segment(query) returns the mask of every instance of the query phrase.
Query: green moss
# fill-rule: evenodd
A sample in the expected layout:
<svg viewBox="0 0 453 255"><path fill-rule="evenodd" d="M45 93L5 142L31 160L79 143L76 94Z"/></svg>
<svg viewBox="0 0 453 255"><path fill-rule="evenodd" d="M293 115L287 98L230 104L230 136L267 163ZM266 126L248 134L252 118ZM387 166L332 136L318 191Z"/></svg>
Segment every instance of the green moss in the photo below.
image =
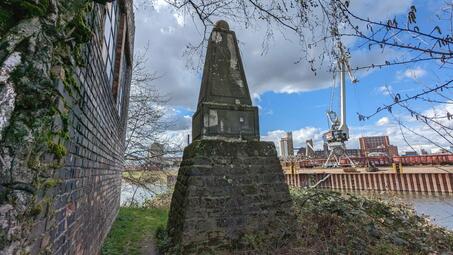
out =
<svg viewBox="0 0 453 255"><path fill-rule="evenodd" d="M69 140L69 121L68 106L60 94L55 85L62 81L69 96L73 98L72 103L77 104L79 99L75 98L74 92L81 92L75 73L76 67L85 65L82 47L92 38L92 31L87 24L86 19L94 4L92 0L84 0L56 1L58 18L54 20L50 13L50 0L0 0L0 38L10 35L14 26L25 19L37 17L42 26L42 30L14 46L14 51L21 52L22 61L9 77L14 86L17 93L14 112L11 117L9 126L3 130L1 145L7 147L14 163L25 171L33 177L32 183L27 183L31 190L37 190L42 200L29 203L23 217L17 220L24 232L28 231L33 223L32 217L42 216L43 208L51 206L53 199L49 191L61 182L57 179L51 178L54 169L61 168L64 162L62 159L68 154L65 141ZM7 40L0 42L0 63L6 59L12 46ZM0 200L14 204L18 200L9 189L1 189ZM46 72L48 66L62 66L65 72L60 75L53 75L50 71ZM10 242L5 233L0 232L0 250ZM44 216L50 219L54 216L50 213ZM22 238L22 232L12 238ZM60 106L61 101L65 102L64 109ZM35 47L30 47L30 43L36 43ZM49 225L49 229L56 226Z"/></svg>
<svg viewBox="0 0 453 255"><path fill-rule="evenodd" d="M24 18L37 17L41 17L45 16L48 12L49 6L49 0L40 0L36 2L32 0L5 0L0 3L0 7L5 10L11 11L13 14L12 16L16 21Z"/></svg>
<svg viewBox="0 0 453 255"><path fill-rule="evenodd" d="M78 44L74 49L74 58L78 66L80 66L85 67L86 65L85 57L83 56L82 49L82 44Z"/></svg>
<svg viewBox="0 0 453 255"><path fill-rule="evenodd" d="M67 155L67 150L65 146L63 144L51 142L48 142L48 145L49 151L55 155L56 159L60 160L61 159L65 156Z"/></svg>
<svg viewBox="0 0 453 255"><path fill-rule="evenodd" d="M47 178L43 183L43 187L46 188L46 189L55 187L61 183L61 180L53 178Z"/></svg>
<svg viewBox="0 0 453 255"><path fill-rule="evenodd" d="M18 1L12 1L17 3L24 11L25 11L27 16L30 17L37 17L35 16L41 17L46 15L49 7L49 0L40 0L37 4L33 1L29 0L20 0Z"/></svg>
<svg viewBox="0 0 453 255"><path fill-rule="evenodd" d="M13 14L10 10L6 9L0 8L0 34L4 34L7 31L15 24L15 20Z"/></svg>
<svg viewBox="0 0 453 255"><path fill-rule="evenodd" d="M2 229L4 228L0 228L0 250L4 250L5 246L6 248L7 240L7 233Z"/></svg>
<svg viewBox="0 0 453 255"><path fill-rule="evenodd" d="M36 203L30 210L29 212L30 216L35 217L39 215L40 215L43 210L43 207L41 203Z"/></svg>
<svg viewBox="0 0 453 255"><path fill-rule="evenodd" d="M82 44L87 43L91 39L93 34L91 28L86 24L86 20L87 14L91 10L92 6L92 2L85 2L80 9L78 9L74 18L70 23L67 28L67 29L75 31L72 34L77 44Z"/></svg>
<svg viewBox="0 0 453 255"><path fill-rule="evenodd" d="M107 0L92 0L96 3L98 3L104 5L107 3Z"/></svg>

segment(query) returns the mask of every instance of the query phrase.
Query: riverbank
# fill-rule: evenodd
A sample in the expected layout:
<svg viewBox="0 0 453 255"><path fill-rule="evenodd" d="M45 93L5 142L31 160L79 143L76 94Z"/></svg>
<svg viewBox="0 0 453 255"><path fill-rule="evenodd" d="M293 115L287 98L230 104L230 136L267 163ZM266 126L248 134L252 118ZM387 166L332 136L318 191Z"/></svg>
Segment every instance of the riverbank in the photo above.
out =
<svg viewBox="0 0 453 255"><path fill-rule="evenodd" d="M289 249L306 254L333 253L342 253L346 254L352 251L361 251L365 254L425 254L429 253L438 254L453 254L453 232L433 224L427 219L416 214L414 210L401 203L386 199L352 194L343 194L338 192L313 189L298 189L291 192L298 221L297 230L290 234L291 239L287 241ZM144 208L122 208L103 249L103 254L150 254L143 251L153 238L158 227L166 224L169 203L171 196L167 193L143 204ZM248 241L250 245L268 255L273 240L262 240L254 238ZM165 236L160 232L159 238L163 239L155 242L161 244L161 248L165 249Z"/></svg>

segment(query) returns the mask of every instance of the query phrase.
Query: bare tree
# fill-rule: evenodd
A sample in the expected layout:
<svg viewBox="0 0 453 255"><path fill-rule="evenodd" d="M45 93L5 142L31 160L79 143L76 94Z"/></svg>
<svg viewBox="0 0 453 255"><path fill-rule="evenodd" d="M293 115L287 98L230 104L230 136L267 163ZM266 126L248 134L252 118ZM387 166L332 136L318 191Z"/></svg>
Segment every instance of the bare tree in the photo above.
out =
<svg viewBox="0 0 453 255"><path fill-rule="evenodd" d="M167 172L163 171L166 163L164 158L176 154L182 150L181 145L176 144L164 135L165 131L171 127L173 123L166 115L166 104L169 99L165 96L160 94L153 84L155 80L161 78L158 74L150 72L146 67L148 60L148 51L146 47L144 52L135 55L132 71L131 93L130 98L129 111L127 123L125 159L126 163L126 170L122 178L127 182L133 186L132 196L129 202L133 205L136 201L136 195L139 189L155 194L155 185L162 181L162 177L166 177Z"/></svg>
<svg viewBox="0 0 453 255"><path fill-rule="evenodd" d="M199 45L190 45L189 50L202 52L207 37L208 27L213 25L213 21L223 17L243 25L247 28L252 25L266 25L266 39L271 38L274 32L278 31L285 35L291 34L299 40L300 61L305 61L311 66L311 70L316 74L321 66L327 65L327 69L334 74L339 71L335 62L342 56L336 45L346 46L346 53L354 59L354 50L365 48L370 51L377 50L382 54L394 50L399 54L389 54L384 61L361 66L350 63L350 70L369 70L391 66L428 62L447 73L453 66L453 17L453 3L446 0L436 15L435 24L418 23L416 6L410 6L405 19L374 20L363 13L355 13L348 0L306 0L302 1L286 0L270 0L266 1L248 0L167 0L176 10L199 21L204 30L204 35ZM384 111L396 118L398 123L405 121L394 114L396 109L409 114L415 120L420 122L447 145L453 146L453 138L451 134L453 127L453 114L438 106L453 104L451 92L453 85L452 75L442 75L435 84L418 84L416 93L404 94L398 91L390 93L392 103L377 107L376 111L371 113L357 113L358 120L365 121ZM439 143L433 142L433 138L428 139L419 132L406 125L402 128L441 148L447 148ZM432 109L429 114L415 110L414 103L421 101L429 103ZM354 40L353 46L346 42ZM320 54L313 54L315 48Z"/></svg>

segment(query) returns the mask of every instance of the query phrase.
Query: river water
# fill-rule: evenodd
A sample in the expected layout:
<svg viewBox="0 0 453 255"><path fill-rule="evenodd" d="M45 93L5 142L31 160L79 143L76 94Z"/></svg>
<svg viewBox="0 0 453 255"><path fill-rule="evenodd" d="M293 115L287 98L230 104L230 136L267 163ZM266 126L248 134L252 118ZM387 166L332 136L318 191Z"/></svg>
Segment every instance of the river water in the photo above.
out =
<svg viewBox="0 0 453 255"><path fill-rule="evenodd" d="M431 221L433 223L447 228L453 231L453 194L431 194L416 192L402 192L396 193L390 192L386 193L370 192L353 192L368 196L378 196L387 199L408 204L413 207L418 214L427 216ZM148 188L138 187L123 181L121 196L121 205L125 206L129 204L133 196L134 198L134 203L141 204L147 199L151 198L157 194L165 192L168 186L164 183L160 184L148 185Z"/></svg>
<svg viewBox="0 0 453 255"><path fill-rule="evenodd" d="M121 189L121 206L125 206L130 205L131 201L136 204L141 205L148 199L150 199L156 195L164 192L168 189L166 183L151 184L147 184L147 188L137 186L123 181Z"/></svg>
<svg viewBox="0 0 453 255"><path fill-rule="evenodd" d="M453 194L437 194L433 193L411 192L378 192L360 191L358 192L350 192L354 194L359 194L367 196L375 196L390 200L407 204L414 208L417 214L426 216L430 219L432 223L442 226L453 231Z"/></svg>

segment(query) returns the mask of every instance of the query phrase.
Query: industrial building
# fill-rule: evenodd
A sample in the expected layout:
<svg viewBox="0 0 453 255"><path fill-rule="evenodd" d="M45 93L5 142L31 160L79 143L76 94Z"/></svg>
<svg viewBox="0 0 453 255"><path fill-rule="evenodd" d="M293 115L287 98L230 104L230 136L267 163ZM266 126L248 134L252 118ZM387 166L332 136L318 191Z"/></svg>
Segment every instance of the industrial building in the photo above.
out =
<svg viewBox="0 0 453 255"><path fill-rule="evenodd" d="M367 156L371 154L384 154L390 157L397 156L399 155L398 150L396 146L390 144L389 137L387 136L372 136L368 137L360 137L359 139L360 149L363 155Z"/></svg>

